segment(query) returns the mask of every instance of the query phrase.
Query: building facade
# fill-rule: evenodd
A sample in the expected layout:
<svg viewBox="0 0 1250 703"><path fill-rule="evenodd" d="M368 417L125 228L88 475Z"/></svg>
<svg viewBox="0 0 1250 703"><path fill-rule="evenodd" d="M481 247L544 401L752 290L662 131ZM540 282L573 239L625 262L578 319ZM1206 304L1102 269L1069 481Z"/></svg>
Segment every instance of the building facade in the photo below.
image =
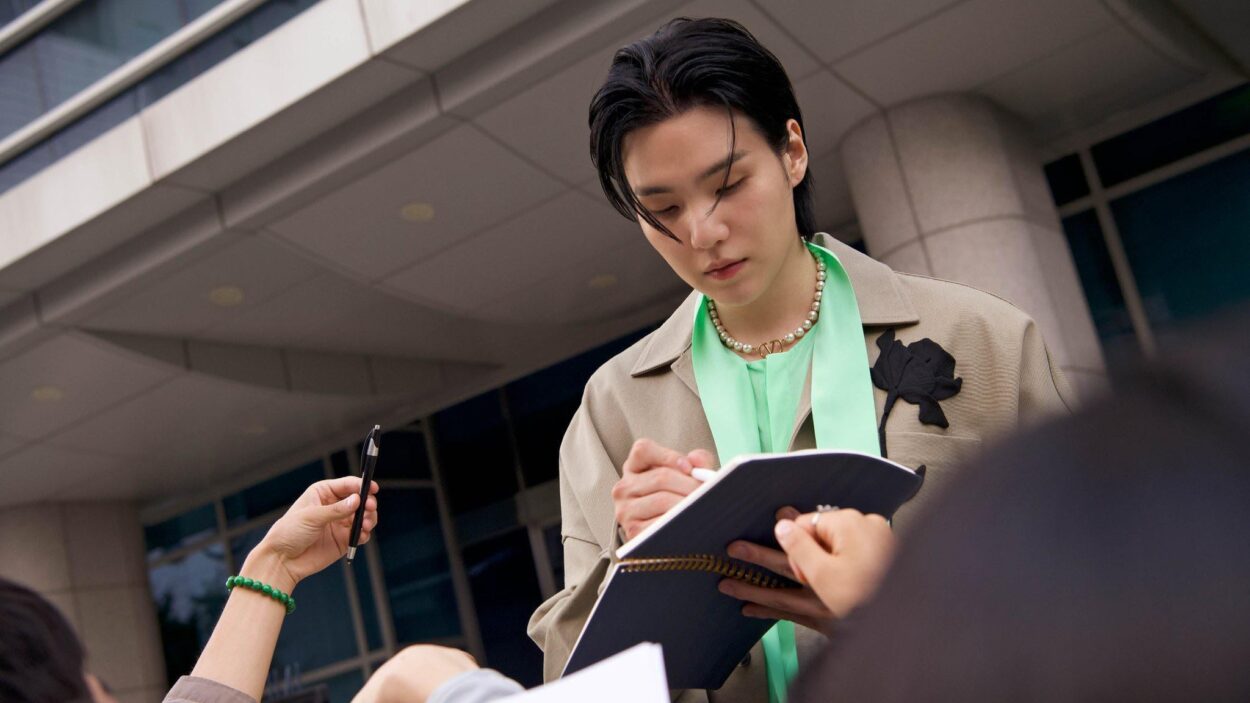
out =
<svg viewBox="0 0 1250 703"><path fill-rule="evenodd" d="M742 22L787 65L806 116L821 227L897 269L965 282L1009 299L1037 319L1060 366L1084 395L1113 389L1117 372L1157 350L1177 329L1250 300L1242 270L1250 261L1250 90L1242 48L1221 38L1247 14L1230 12L1213 28L1209 4L1006 0L872 2L469 0L411 3L392 0L0 0L0 479L0 575L32 585L67 614L88 647L90 664L125 701L153 701L192 665L225 601L224 580L309 482L358 470L359 441L374 422L382 422L381 523L362 560L333 566L303 583L275 654L271 696L309 688L346 702L377 664L410 642L448 643L529 684L539 682L540 656L523 629L535 606L562 586L556 449L591 372L665 318L686 292L635 230L605 205L585 150L585 107L615 48L676 16L729 16Z"/></svg>

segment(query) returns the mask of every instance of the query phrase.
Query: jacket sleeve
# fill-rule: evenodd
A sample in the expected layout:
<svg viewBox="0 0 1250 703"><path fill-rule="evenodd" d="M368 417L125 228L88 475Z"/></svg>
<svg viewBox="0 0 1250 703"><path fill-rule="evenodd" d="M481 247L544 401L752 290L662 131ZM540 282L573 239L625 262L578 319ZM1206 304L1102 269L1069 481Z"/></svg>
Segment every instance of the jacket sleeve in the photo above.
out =
<svg viewBox="0 0 1250 703"><path fill-rule="evenodd" d="M231 687L209 679L191 676L181 676L170 691L165 696L162 703L257 703L252 697Z"/></svg>
<svg viewBox="0 0 1250 703"><path fill-rule="evenodd" d="M599 427L593 418L593 393L589 385L581 405L574 417L561 445L559 467L565 581L564 588L541 605L530 619L528 634L544 652L544 681L558 678L595 603L619 542L610 491L619 477L618 469L605 446Z"/></svg>
<svg viewBox="0 0 1250 703"><path fill-rule="evenodd" d="M1029 320L1025 326L1021 346L1018 410L1019 426L1026 427L1057 415L1069 414L1077 408L1076 396L1063 373L1055 363L1045 344L1040 331L1033 321Z"/></svg>

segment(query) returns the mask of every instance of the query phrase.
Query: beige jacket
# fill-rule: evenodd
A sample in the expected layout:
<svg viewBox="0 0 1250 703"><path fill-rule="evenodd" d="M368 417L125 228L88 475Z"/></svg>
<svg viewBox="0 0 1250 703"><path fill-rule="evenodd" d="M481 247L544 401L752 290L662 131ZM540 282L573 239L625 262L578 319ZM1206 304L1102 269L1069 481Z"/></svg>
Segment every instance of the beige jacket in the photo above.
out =
<svg viewBox="0 0 1250 703"><path fill-rule="evenodd" d="M929 337L953 355L963 384L959 394L940 403L950 424L948 430L919 423L917 406L898 400L885 424L888 457L909 466L927 465L926 484L918 497L899 511L894 524L903 534L915 515L947 484L959 464L977 452L985 441L1073 405L1073 395L1049 358L1038 329L1027 315L1002 299L963 285L894 271L824 234L813 240L834 252L845 266L858 300L870 364L877 360L876 338L891 327L903 345ZM604 364L592 377L562 443L559 461L566 588L538 607L529 624L529 634L545 653L545 679L558 677L591 610L620 540L610 493L634 439L645 437L676 450L716 449L698 397L690 353L693 316L699 296L692 294L660 328ZM681 701L752 702L767 701L762 650L758 645L719 691L684 691ZM791 450L815 447L808 388L804 389ZM799 627L800 666L823 642L818 633ZM876 388L878 420L887 394Z"/></svg>

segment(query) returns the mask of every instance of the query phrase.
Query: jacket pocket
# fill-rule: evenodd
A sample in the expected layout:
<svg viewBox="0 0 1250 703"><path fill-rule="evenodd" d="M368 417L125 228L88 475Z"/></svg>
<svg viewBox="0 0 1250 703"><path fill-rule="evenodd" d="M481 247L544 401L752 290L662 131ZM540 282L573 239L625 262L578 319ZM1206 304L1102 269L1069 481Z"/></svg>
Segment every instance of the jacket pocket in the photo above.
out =
<svg viewBox="0 0 1250 703"><path fill-rule="evenodd" d="M954 436L920 432L892 432L886 431L886 443L889 459L913 469L921 465L927 467L923 487L913 499L899 509L894 520L895 529L901 534L906 533L910 527L946 489L948 484L965 466L979 455L981 448L981 439L974 437Z"/></svg>

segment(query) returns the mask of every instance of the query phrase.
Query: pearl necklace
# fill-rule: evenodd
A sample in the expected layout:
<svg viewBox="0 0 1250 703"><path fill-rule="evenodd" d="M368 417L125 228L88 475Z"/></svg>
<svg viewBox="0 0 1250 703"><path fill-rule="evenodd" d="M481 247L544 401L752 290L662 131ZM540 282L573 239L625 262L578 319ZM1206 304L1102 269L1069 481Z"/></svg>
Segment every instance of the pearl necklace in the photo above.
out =
<svg viewBox="0 0 1250 703"><path fill-rule="evenodd" d="M806 319L801 325L782 337L756 345L743 343L730 336L721 322L715 302L710 298L706 299L708 313L722 343L733 351L749 354L757 354L762 358L782 350L803 337L818 322L826 275L826 264L813 252L813 257L817 265L817 280L813 301Z"/></svg>

